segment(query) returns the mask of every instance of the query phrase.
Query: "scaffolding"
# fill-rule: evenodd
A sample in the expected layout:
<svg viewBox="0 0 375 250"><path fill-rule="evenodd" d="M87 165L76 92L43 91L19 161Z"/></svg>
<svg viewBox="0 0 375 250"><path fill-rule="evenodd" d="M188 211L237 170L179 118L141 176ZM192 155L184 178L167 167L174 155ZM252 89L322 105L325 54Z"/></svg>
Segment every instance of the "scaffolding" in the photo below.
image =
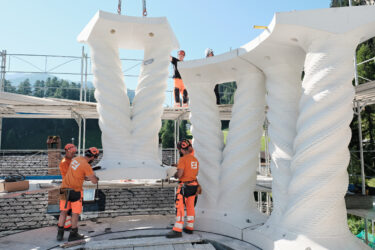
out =
<svg viewBox="0 0 375 250"><path fill-rule="evenodd" d="M91 61L83 47L81 56L38 55L26 54L7 54L6 50L1 51L0 93L2 102L0 105L0 148L1 146L2 118L57 118L74 119L78 126L79 137L78 140L78 154L83 153L86 147L86 119L97 119L96 103L87 101L88 85L88 76L92 75L89 71ZM6 73L22 73L39 74L70 75L80 77L80 89L76 88L79 93L79 101L49 98L38 98L39 106L28 107L28 96L13 94L4 92ZM357 116L360 142L362 141L361 120L360 113L366 105L370 105L375 103L375 81L371 81L362 76L358 76L356 66L370 62L375 61L375 57L359 63L354 63L355 69L356 94L353 103L353 108ZM165 108L162 117L163 120L174 120L174 161L177 162L178 158L178 153L176 149L176 145L180 138L179 129L182 120L188 120L190 115L190 109L172 108ZM265 211L268 215L271 211L271 189L265 186L258 188L258 206L261 211ZM260 161L258 172L267 176L271 176L270 165L270 158L268 146L269 139L268 134L268 121L265 119L264 128L265 154L264 156L265 162L263 171ZM218 105L221 120L230 120L232 104L227 105ZM365 177L363 153L363 141L360 144L360 155L362 186L362 192L364 192ZM11 69L11 63L14 60L20 60L27 64L32 69L26 70ZM131 77L138 77L138 75L125 74L129 70L141 64L143 60L137 59L120 59L124 61L130 61L135 64L123 71L124 76ZM58 70L65 65L74 62L79 62L80 68L79 72ZM33 63L22 58L23 57L39 57L43 58L44 67L38 67ZM48 67L53 58L65 60L53 67ZM363 79L370 82L359 85L358 78ZM37 111L38 115L28 115L24 113L32 113L33 108ZM43 103L43 100L49 100L49 103ZM46 116L40 115L44 113L50 114ZM35 100L36 97L29 97ZM16 98L19 103L15 103ZM266 204L265 210L263 204ZM265 202L262 201L264 196ZM172 95L172 91L168 91Z"/></svg>

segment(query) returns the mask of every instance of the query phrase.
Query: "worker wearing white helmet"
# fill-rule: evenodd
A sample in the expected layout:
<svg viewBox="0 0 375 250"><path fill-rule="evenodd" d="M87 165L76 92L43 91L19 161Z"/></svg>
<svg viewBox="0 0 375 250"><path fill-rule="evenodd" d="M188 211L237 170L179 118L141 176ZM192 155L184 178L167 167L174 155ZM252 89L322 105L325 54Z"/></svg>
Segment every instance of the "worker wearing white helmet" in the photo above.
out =
<svg viewBox="0 0 375 250"><path fill-rule="evenodd" d="M207 48L205 51L205 57L210 57L214 56L214 53L212 49L211 48Z"/></svg>

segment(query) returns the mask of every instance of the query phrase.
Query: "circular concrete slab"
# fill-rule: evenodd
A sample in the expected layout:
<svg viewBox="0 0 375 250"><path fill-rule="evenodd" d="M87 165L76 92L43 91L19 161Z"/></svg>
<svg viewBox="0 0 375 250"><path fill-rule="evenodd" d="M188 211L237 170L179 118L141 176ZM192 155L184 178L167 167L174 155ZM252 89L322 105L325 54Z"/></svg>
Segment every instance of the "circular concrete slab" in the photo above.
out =
<svg viewBox="0 0 375 250"><path fill-rule="evenodd" d="M89 237L84 241L73 244L66 244L69 233L65 231L64 240L61 242L56 241L57 227L48 227L21 232L6 236L0 238L0 249L102 249L114 248L129 249L221 249L261 249L243 241L220 235L199 231L195 231L193 235L189 235L184 233L182 238L172 239L165 238L165 234L170 231L174 222L174 215L168 215L166 216L160 215L124 216L112 218L95 218L79 222L79 232Z"/></svg>

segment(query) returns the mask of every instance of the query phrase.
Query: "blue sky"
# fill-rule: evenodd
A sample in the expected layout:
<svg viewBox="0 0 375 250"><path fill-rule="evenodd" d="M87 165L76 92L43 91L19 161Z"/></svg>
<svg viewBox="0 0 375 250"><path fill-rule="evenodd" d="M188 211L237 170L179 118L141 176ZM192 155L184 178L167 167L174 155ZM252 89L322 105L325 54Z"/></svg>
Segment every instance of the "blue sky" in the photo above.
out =
<svg viewBox="0 0 375 250"><path fill-rule="evenodd" d="M211 47L217 55L223 53L247 43L259 35L262 31L253 29L253 25L268 25L271 21L275 12L324 8L329 8L330 0L312 0L308 1L294 0L271 0L267 1L243 0L159 0L147 0L147 6L148 16L153 17L166 16L169 21L182 49L186 51L186 60L196 59L204 57L204 48ZM1 25L0 40L0 50L6 50L10 53L68 55L77 56L81 54L82 45L76 41L77 36L98 10L116 13L118 0L0 0L0 21ZM122 14L133 16L142 16L142 0L122 0ZM62 70L80 72L79 61L66 64ZM123 51L121 57L141 59L143 54L139 52ZM136 78L130 79L125 79L128 87L134 89L137 83ZM19 62L13 58L10 66L15 67ZM129 74L137 74L139 68L135 67ZM77 77L64 76L73 80L77 80ZM45 59L40 59L41 69ZM89 48L85 45L85 49L89 54ZM129 64L123 68L133 66ZM169 82L169 89L173 85ZM50 67L54 66L52 61Z"/></svg>

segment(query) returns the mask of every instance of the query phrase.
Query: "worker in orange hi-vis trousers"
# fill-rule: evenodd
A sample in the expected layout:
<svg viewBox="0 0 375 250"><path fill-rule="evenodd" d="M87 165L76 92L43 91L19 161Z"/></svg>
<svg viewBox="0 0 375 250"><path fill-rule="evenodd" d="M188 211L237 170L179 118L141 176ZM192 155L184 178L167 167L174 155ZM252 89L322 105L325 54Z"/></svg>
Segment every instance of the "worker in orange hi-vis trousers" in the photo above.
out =
<svg viewBox="0 0 375 250"><path fill-rule="evenodd" d="M166 235L167 238L175 238L182 237L182 231L189 234L192 234L194 229L195 209L194 209L196 194L197 196L198 184L197 177L199 169L199 162L191 153L192 146L189 140L183 139L177 145L178 150L182 156L179 161L177 167L177 171L175 177L179 179L179 183L176 195L176 221L174 225L173 230ZM184 229L185 205L186 207L186 217L187 222Z"/></svg>
<svg viewBox="0 0 375 250"><path fill-rule="evenodd" d="M70 209L72 210L72 228L68 240L69 241L79 240L84 238L84 235L78 234L78 223L79 215L82 211L82 199L83 183L86 179L90 181L94 184L97 184L99 179L100 178L96 177L90 164L99 157L99 151L96 147L92 147L85 151L85 155L76 157L72 160L66 175L63 179L60 190L60 215L58 225L57 241L61 241L63 239L64 231L64 227L65 221L67 214Z"/></svg>
<svg viewBox="0 0 375 250"><path fill-rule="evenodd" d="M175 105L174 105L176 108L181 107L181 102L180 93L182 96L182 107L188 107L189 98L188 97L188 93L181 78L181 76L178 70L177 63L184 60L185 55L185 51L179 49L178 54L178 58L172 57L171 55L170 60L173 66L174 72L173 77L172 77L174 81L174 89Z"/></svg>
<svg viewBox="0 0 375 250"><path fill-rule="evenodd" d="M59 165L59 167L62 177L63 180L69 168L69 166L73 158L75 157L77 150L76 146L73 144L66 144L64 148L65 152L65 156L61 161ZM67 230L71 228L71 210L69 210L65 222L64 229Z"/></svg>

